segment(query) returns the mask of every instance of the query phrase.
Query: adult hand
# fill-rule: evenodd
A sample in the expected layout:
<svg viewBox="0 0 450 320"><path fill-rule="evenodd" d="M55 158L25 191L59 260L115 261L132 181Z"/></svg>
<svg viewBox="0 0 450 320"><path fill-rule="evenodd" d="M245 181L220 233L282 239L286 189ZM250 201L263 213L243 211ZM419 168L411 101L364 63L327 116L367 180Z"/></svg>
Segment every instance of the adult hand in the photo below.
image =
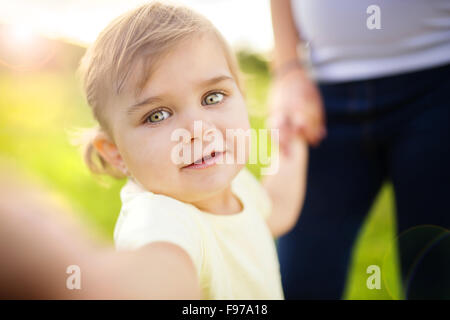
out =
<svg viewBox="0 0 450 320"><path fill-rule="evenodd" d="M268 126L271 128L278 128L280 131L280 147L283 152L289 153L289 142L292 136L299 134L311 145L317 146L326 135L325 122L325 116L321 96L316 86L301 67L297 67L275 77L273 81L269 99L269 111Z"/></svg>

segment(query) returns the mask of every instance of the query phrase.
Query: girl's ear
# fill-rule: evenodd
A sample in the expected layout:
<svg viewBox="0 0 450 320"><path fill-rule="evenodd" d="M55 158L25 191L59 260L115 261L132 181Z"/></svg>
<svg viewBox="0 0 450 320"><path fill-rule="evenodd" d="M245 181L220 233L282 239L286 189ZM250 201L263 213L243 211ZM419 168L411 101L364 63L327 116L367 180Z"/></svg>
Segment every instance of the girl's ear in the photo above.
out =
<svg viewBox="0 0 450 320"><path fill-rule="evenodd" d="M101 131L99 131L96 135L93 140L93 146L101 156L113 166L117 168L122 171L126 168L122 158L116 146L109 137L108 135Z"/></svg>

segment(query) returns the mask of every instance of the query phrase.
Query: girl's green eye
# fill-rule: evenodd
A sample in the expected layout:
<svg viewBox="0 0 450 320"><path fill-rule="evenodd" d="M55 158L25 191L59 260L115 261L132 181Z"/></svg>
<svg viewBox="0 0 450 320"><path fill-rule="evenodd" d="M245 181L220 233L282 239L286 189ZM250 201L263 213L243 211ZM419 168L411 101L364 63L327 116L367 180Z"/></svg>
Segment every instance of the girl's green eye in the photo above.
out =
<svg viewBox="0 0 450 320"><path fill-rule="evenodd" d="M216 93L212 93L206 96L203 102L206 105L210 105L219 103L223 100L224 96L225 95L219 92L214 92Z"/></svg>
<svg viewBox="0 0 450 320"><path fill-rule="evenodd" d="M159 122L169 117L170 115L170 113L164 110L160 110L153 113L147 118L149 122L154 123Z"/></svg>

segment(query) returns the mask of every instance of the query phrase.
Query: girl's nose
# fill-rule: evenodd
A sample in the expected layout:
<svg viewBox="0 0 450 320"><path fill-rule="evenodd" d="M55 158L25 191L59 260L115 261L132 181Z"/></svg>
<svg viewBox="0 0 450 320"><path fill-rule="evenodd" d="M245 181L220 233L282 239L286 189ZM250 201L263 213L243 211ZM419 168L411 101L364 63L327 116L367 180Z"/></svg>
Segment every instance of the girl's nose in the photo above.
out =
<svg viewBox="0 0 450 320"><path fill-rule="evenodd" d="M186 120L186 125L185 127L189 132L191 136L191 141L193 141L198 138L200 141L207 140L209 136L217 134L218 129L210 119L201 118L197 117L192 117Z"/></svg>

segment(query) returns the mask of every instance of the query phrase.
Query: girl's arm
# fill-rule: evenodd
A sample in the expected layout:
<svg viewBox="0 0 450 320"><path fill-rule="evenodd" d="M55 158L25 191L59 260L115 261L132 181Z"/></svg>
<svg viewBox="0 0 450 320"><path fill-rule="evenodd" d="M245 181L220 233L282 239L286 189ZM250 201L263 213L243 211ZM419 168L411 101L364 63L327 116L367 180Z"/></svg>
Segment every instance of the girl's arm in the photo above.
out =
<svg viewBox="0 0 450 320"><path fill-rule="evenodd" d="M179 299L202 299L196 270L192 261L186 252L179 246L166 242L154 242L134 251L114 252L116 251L103 252L94 257L96 262L89 267L92 271L92 284L85 283L86 292L82 298L95 299L162 299L166 300ZM68 298L78 298L76 292Z"/></svg>
<svg viewBox="0 0 450 320"><path fill-rule="evenodd" d="M78 225L67 218L67 210L48 201L48 193L18 182L18 178L0 171L0 299L201 299L197 275L193 263L186 252L178 246L166 242L153 243L135 251L117 252L111 248L92 241ZM79 278L80 289L69 289L66 284L69 280L69 287L77 284ZM68 267L76 265L76 268L67 273Z"/></svg>
<svg viewBox="0 0 450 320"><path fill-rule="evenodd" d="M275 174L264 176L261 182L271 198L272 204L272 211L267 222L273 236L278 237L286 233L294 227L299 217L303 204L306 188L307 148L306 142L297 135L289 138L288 151L290 153L280 152L279 168Z"/></svg>

